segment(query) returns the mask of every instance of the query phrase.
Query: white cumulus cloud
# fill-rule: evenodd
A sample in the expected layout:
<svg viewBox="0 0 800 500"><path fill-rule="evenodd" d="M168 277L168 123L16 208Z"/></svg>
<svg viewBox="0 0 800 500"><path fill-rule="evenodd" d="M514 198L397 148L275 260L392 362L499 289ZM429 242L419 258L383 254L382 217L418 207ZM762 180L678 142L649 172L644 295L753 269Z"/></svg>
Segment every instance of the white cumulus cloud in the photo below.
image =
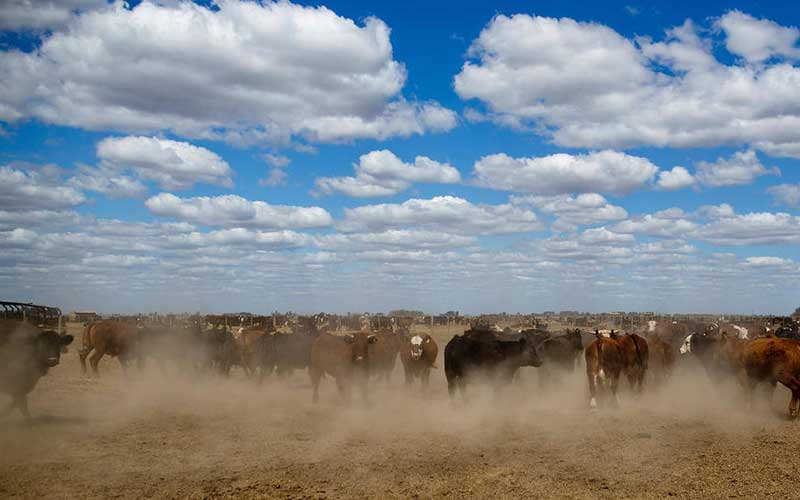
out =
<svg viewBox="0 0 800 500"><path fill-rule="evenodd" d="M233 185L231 168L228 163L215 153L205 148L181 141L177 141L155 137L129 136L105 138L97 144L97 156L105 168L121 171L132 170L141 178L154 181L163 189L178 190L189 189L196 183L214 184L229 187Z"/></svg>
<svg viewBox="0 0 800 500"><path fill-rule="evenodd" d="M308 207L272 205L262 201L251 201L236 195L227 195L212 197L181 198L169 193L161 193L146 200L145 205L152 214L207 226L232 228L239 227L251 227L277 229L308 228L326 227L332 224L332 218L327 211L319 207Z"/></svg>
<svg viewBox="0 0 800 500"><path fill-rule="evenodd" d="M457 169L448 164L438 162L424 156L417 156L412 164L404 162L389 150L376 150L363 155L359 158L359 162L353 166L356 173L356 177L322 177L315 180L316 193L325 194L341 193L354 197L370 197L394 195L407 189L415 182L424 183L458 183L462 179Z"/></svg>
<svg viewBox="0 0 800 500"><path fill-rule="evenodd" d="M51 166L47 166L40 168L25 168L22 164L0 166L0 209L12 211L35 209L43 209L48 210L74 207L81 204L85 201L85 197L81 191L71 186L63 185L59 170Z"/></svg>
<svg viewBox="0 0 800 500"><path fill-rule="evenodd" d="M519 196L511 196L510 201L516 205L529 204L536 207L540 212L557 216L557 219L552 228L559 231L568 230L572 231L576 230L578 225L590 225L628 218L628 212L622 207L611 204L605 197L596 193L585 193L575 196L566 195L550 196L537 196L533 195Z"/></svg>
<svg viewBox="0 0 800 500"><path fill-rule="evenodd" d="M420 227L430 230L441 230L459 234L471 235L488 234L502 234L534 231L542 229L542 224L534 212L508 204L498 205L477 205L459 197L447 196L439 196L429 199L411 199L399 204L387 204L369 205L345 209L344 219L336 226L342 232L376 232L393 228L412 227Z"/></svg>
<svg viewBox="0 0 800 500"><path fill-rule="evenodd" d="M550 195L573 193L595 193L626 194L647 187L658 171L658 167L645 158L614 151L602 151L579 155L561 153L542 157L526 158L513 158L503 153L486 156L477 161L474 166L475 181L478 185L494 189Z"/></svg>
<svg viewBox="0 0 800 500"><path fill-rule="evenodd" d="M800 68L782 61L767 60L762 64L725 64L713 55L714 40L690 21L666 31L660 42L644 37L629 40L607 26L565 18L558 19L525 15L498 16L492 19L469 48L471 57L454 79L455 90L464 99L482 100L495 121L549 135L558 145L589 148L622 148L641 145L664 147L703 147L719 145L751 145L764 142L775 148L800 141ZM793 53L794 30L731 14L721 20L729 49L753 61L772 55Z"/></svg>
<svg viewBox="0 0 800 500"><path fill-rule="evenodd" d="M219 0L212 9L189 1L161 2L146 0L131 9L122 3L71 17L65 28L43 39L39 49L28 54L13 50L0 53L0 119L11 121L32 117L51 123L91 129L143 133L166 130L182 136L222 139L235 143L271 142L286 145L294 134L318 141L345 141L360 138L383 138L450 129L457 124L455 114L435 102L409 102L400 94L407 77L404 65L393 58L389 27L379 19L367 16L361 25L324 7L306 7L285 1L265 3L235 0Z"/></svg>
<svg viewBox="0 0 800 500"><path fill-rule="evenodd" d="M760 63L766 60L777 56L793 59L800 57L800 50L797 46L797 42L800 37L800 31L795 27L785 27L766 19L757 19L741 11L733 10L720 17L717 23L718 27L725 32L726 36L725 44L728 51L739 56L752 63Z"/></svg>
<svg viewBox="0 0 800 500"><path fill-rule="evenodd" d="M660 189L668 191L678 190L693 186L696 184L696 180L688 170L681 166L676 166L671 169L673 170L659 172L657 185Z"/></svg>
<svg viewBox="0 0 800 500"><path fill-rule="evenodd" d="M754 151L750 150L736 153L729 158L720 158L713 162L698 162L695 178L702 184L713 187L719 187L751 184L755 178L765 175L780 175L780 171L777 167L769 168L764 167Z"/></svg>
<svg viewBox="0 0 800 500"><path fill-rule="evenodd" d="M793 207L800 207L800 184L781 184L779 185L773 186L767 189L767 191L773 198L775 204Z"/></svg>
<svg viewBox="0 0 800 500"><path fill-rule="evenodd" d="M3 0L0 4L0 30L22 31L27 30L41 30L58 28L66 24L75 13L88 10L101 8L107 5L107 0Z"/></svg>

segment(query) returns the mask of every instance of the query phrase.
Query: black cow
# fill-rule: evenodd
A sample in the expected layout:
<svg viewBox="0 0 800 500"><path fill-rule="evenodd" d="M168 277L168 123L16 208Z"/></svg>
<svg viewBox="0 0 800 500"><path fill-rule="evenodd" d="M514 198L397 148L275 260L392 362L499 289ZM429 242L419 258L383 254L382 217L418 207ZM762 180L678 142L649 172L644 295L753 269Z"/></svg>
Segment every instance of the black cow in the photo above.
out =
<svg viewBox="0 0 800 500"><path fill-rule="evenodd" d="M257 350L259 368L260 382L263 382L264 377L274 372L281 378L288 376L296 369L304 369L309 366L311 358L311 345L318 336L315 332L303 332L289 333L280 332L270 335L265 335L260 338Z"/></svg>
<svg viewBox="0 0 800 500"><path fill-rule="evenodd" d="M543 356L545 361L570 372L574 371L576 361L583 350L581 334L579 329L572 330L568 329L564 335L550 336L543 341L542 348Z"/></svg>
<svg viewBox="0 0 800 500"><path fill-rule="evenodd" d="M192 366L197 370L209 370L214 369L221 375L228 376L233 365L241 363L240 349L234 336L224 328L216 328L209 330L201 331L193 330L188 333L189 342L185 359L186 364Z"/></svg>
<svg viewBox="0 0 800 500"><path fill-rule="evenodd" d="M542 368L539 372L540 385L545 386L552 383L555 379L554 375L554 370L560 370L570 373L574 372L577 359L583 351L583 347L580 329L568 329L564 335L549 336L543 339L542 346L542 356L543 364Z"/></svg>
<svg viewBox="0 0 800 500"><path fill-rule="evenodd" d="M28 421L31 417L28 409L27 396L34 388L41 377L47 374L49 369L59 364L62 348L73 342L73 335L60 335L54 331L42 331L30 324L0 319L0 391L11 396L12 400L8 406L0 412L0 416L6 416L17 407Z"/></svg>
<svg viewBox="0 0 800 500"><path fill-rule="evenodd" d="M541 366L542 363L538 353L541 343L541 336L536 333L525 332L517 334L473 329L462 334L454 336L445 347L444 362L449 394L453 397L457 388L464 397L467 380L477 374L485 375L499 388L502 383L510 383L519 367L524 366Z"/></svg>

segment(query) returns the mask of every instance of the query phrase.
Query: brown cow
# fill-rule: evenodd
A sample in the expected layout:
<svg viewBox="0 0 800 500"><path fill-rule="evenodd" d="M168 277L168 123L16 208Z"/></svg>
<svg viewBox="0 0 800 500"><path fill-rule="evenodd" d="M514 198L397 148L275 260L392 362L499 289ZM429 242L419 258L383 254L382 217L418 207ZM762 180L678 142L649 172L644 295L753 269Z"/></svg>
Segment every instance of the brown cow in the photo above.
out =
<svg viewBox="0 0 800 500"><path fill-rule="evenodd" d="M722 344L731 344L726 355L736 363L737 374L740 382L747 391L748 399L751 407L754 388L760 382L767 382L774 386L778 382L787 387L792 393L789 405L789 418L797 418L799 409L798 404L800 400L800 342L787 339L775 338L761 338L732 344L723 340Z"/></svg>
<svg viewBox="0 0 800 500"><path fill-rule="evenodd" d="M596 331L596 338L585 348L585 357L590 396L590 408L597 408L599 403L604 405L606 399L610 400L610 405L617 407L617 391L620 374L625 364L625 359L617 341L603 336Z"/></svg>
<svg viewBox="0 0 800 500"><path fill-rule="evenodd" d="M241 360L240 363L246 374L249 377L255 374L259 363L258 357L260 345L260 339L269 333L265 329L257 327L250 327L241 330L236 339Z"/></svg>
<svg viewBox="0 0 800 500"><path fill-rule="evenodd" d="M99 377L98 365L100 360L105 354L118 357L123 370L127 372L128 362L139 354L137 350L137 327L131 324L113 321L102 321L88 324L84 330L82 338L83 348L78 352L84 375L87 371L86 364L86 357L91 353L89 359L94 375Z"/></svg>
<svg viewBox="0 0 800 500"><path fill-rule="evenodd" d="M650 370L653 375L654 382L658 384L665 382L671 375L676 361L675 350L671 344L658 337L650 337L647 341L650 354Z"/></svg>
<svg viewBox="0 0 800 500"><path fill-rule="evenodd" d="M637 393L641 393L645 376L648 368L649 358L649 350L647 341L642 337L636 334L628 334L620 335L611 329L611 338L618 343L622 354L624 363L623 370L630 385L632 390Z"/></svg>
<svg viewBox="0 0 800 500"><path fill-rule="evenodd" d="M349 401L351 394L351 385L354 378L358 383L365 401L367 400L367 387L369 375L369 345L378 341L378 337L364 332L358 332L345 336L337 336L327 333L320 334L313 342L311 346L311 363L309 369L309 374L313 389L312 402L317 403L319 398L318 390L321 379L327 373L334 378L340 394L345 401Z"/></svg>
<svg viewBox="0 0 800 500"><path fill-rule="evenodd" d="M377 378L388 382L396 364L396 360L402 346L406 343L406 339L404 335L390 331L383 331L375 334L379 341L369 345L370 355L370 370Z"/></svg>
<svg viewBox="0 0 800 500"><path fill-rule="evenodd" d="M404 369L406 385L411 385L416 378L420 379L423 390L426 391L429 383L429 377L431 368L435 368L435 363L438 353L438 347L434 339L429 334L418 334L406 339L400 350L400 358Z"/></svg>

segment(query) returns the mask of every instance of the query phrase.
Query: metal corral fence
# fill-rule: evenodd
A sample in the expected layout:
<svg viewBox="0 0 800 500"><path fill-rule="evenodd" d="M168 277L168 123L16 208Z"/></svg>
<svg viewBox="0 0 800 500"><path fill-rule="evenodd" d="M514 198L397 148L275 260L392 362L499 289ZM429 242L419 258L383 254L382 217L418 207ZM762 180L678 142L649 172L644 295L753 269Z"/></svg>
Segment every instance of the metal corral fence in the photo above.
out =
<svg viewBox="0 0 800 500"><path fill-rule="evenodd" d="M62 314L59 308L45 306L27 303L0 301L0 318L21 321L26 321L35 325L40 328L52 329L60 332L62 329Z"/></svg>

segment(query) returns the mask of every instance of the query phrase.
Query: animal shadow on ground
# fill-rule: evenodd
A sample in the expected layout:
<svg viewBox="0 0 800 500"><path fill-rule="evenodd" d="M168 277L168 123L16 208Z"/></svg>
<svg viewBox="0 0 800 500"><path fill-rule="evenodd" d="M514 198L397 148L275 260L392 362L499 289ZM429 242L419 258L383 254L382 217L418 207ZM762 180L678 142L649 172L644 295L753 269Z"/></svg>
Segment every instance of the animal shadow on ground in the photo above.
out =
<svg viewBox="0 0 800 500"><path fill-rule="evenodd" d="M35 416L28 420L21 418L7 417L3 420L0 420L0 426L20 428L58 426L72 426L83 425L89 422L88 418L81 417L63 416L44 414Z"/></svg>

